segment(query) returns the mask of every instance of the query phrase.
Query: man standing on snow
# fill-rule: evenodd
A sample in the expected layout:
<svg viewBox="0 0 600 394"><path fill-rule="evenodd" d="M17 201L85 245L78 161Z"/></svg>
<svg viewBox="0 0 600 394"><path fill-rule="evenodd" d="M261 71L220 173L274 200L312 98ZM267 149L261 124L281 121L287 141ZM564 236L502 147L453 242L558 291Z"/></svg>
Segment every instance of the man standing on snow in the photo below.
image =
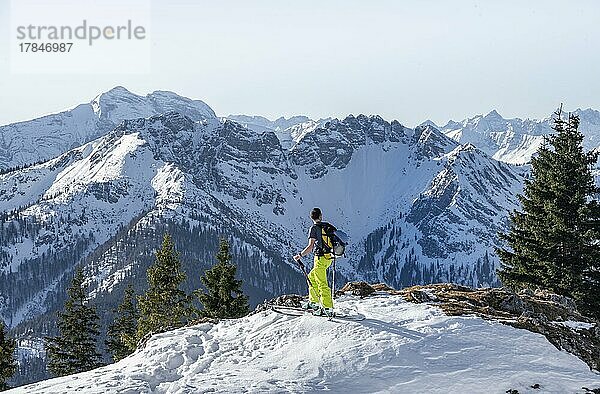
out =
<svg viewBox="0 0 600 394"><path fill-rule="evenodd" d="M331 265L333 257L332 252L332 240L325 234L329 234L335 230L331 224L322 221L322 211L318 208L313 208L310 214L313 224L310 228L308 238L308 245L301 252L293 257L297 261L309 254L314 250L314 266L308 275L310 283L309 288L309 301L303 305L303 309L314 309L314 314L331 316L333 313L333 303L331 290L328 284L327 275L327 268Z"/></svg>

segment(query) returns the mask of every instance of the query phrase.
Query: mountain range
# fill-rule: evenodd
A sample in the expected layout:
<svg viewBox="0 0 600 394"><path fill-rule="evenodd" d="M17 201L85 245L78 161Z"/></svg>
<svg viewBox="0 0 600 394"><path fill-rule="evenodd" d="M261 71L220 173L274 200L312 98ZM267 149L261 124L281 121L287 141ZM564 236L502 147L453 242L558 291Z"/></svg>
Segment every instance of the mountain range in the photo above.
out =
<svg viewBox="0 0 600 394"><path fill-rule="evenodd" d="M553 114L541 120L523 119L518 118L504 119L497 111L493 110L486 115L478 115L459 122L449 121L445 126L437 126L429 121L425 123L434 126L451 138L461 143L472 143L492 157L497 160L515 164L527 164L543 142L543 137L552 132ZM596 149L600 146L600 112L592 109L577 109L571 112L580 118L579 130L585 135L584 146L587 150Z"/></svg>
<svg viewBox="0 0 600 394"><path fill-rule="evenodd" d="M0 128L0 317L18 334L51 332L47 322L64 301L64 292L75 265L82 265L88 277L90 298L101 307L106 325L127 283L133 283L138 293L144 289L145 270L153 262L153 251L166 231L173 235L187 274L186 289L198 288L201 272L212 264L219 236L228 238L247 293L253 305L284 292L303 292L305 285L290 257L305 245L311 207L320 205L326 218L351 236L347 257L337 260L337 280L360 279L385 282L397 288L419 283L454 282L475 286L498 285L494 248L500 245L497 233L506 229L508 212L518 207L517 197L529 172L528 161L550 129L550 118L539 121L501 118L496 112L439 127L429 121L413 128L375 116L362 115L314 120L301 116L271 121L263 117L238 115L219 118L207 104L162 91L140 97L119 86L71 110ZM600 130L600 113L593 110L578 110L587 148L596 148Z"/></svg>

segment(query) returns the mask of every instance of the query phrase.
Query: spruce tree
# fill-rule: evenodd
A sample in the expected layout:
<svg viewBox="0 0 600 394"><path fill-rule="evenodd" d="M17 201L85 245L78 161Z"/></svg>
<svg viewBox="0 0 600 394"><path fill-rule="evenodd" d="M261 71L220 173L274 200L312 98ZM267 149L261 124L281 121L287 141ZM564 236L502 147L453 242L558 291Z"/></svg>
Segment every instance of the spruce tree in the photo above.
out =
<svg viewBox="0 0 600 394"><path fill-rule="evenodd" d="M590 220L586 225L587 237L597 240L592 244L586 245L585 250L587 259L587 263L583 272L583 278L578 296L579 302L579 306L582 312L600 321L600 247L598 243L600 239L600 204L596 199L590 202Z"/></svg>
<svg viewBox="0 0 600 394"><path fill-rule="evenodd" d="M83 283L84 277L82 269L78 267L67 293L68 297L63 312L58 312L57 321L59 336L52 338L46 338L46 348L48 359L48 370L56 376L62 376L90 370L101 365L101 357L96 348L96 344L99 331L98 316L94 307L89 305L86 301L86 288Z"/></svg>
<svg viewBox="0 0 600 394"><path fill-rule="evenodd" d="M598 286L599 228L599 213L598 204L594 199L598 191L592 173L592 167L598 159L598 152L583 152L583 135L578 130L579 118L571 114L565 121L559 109L555 115L553 128L555 132L547 138L531 162L532 168L531 179L526 180L523 195L518 196L523 210L510 213L510 228L508 233L499 235L510 247L497 249L501 264L498 274L503 284L514 289L527 288L543 288L559 294L573 297L586 312L590 313L599 297L590 293L590 289Z"/></svg>
<svg viewBox="0 0 600 394"><path fill-rule="evenodd" d="M201 313L202 316L214 318L238 318L244 316L249 313L248 297L244 295L241 286L243 281L235 279L236 273L236 266L231 263L231 257L228 243L225 239L221 239L218 252L216 256L217 263L207 270L201 280L206 288L206 292L199 290L195 291L199 300L204 307Z"/></svg>
<svg viewBox="0 0 600 394"><path fill-rule="evenodd" d="M13 376L17 369L17 365L15 357L16 346L16 341L8 336L3 322L0 319L0 392L9 388L6 382L11 377Z"/></svg>
<svg viewBox="0 0 600 394"><path fill-rule="evenodd" d="M126 357L135 351L137 342L137 327L139 315L135 303L135 297L133 288L130 283L125 290L122 303L117 308L114 322L109 326L105 343L110 354L115 362L116 362Z"/></svg>
<svg viewBox="0 0 600 394"><path fill-rule="evenodd" d="M138 303L140 314L137 329L137 340L141 339L150 332L160 332L175 328L180 327L190 320L193 312L190 297L180 287L186 278L186 274L181 269L181 264L170 235L165 233L161 248L157 251L155 263L147 270L148 288L144 294L138 297Z"/></svg>

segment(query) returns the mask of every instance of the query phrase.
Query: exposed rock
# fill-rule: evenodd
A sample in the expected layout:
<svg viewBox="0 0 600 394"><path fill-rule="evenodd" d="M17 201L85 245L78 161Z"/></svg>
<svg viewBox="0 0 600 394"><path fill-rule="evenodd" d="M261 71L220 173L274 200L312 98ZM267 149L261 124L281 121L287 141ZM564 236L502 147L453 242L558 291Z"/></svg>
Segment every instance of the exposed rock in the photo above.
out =
<svg viewBox="0 0 600 394"><path fill-rule="evenodd" d="M372 286L365 282L348 282L337 292L342 294L349 293L356 296L364 297L368 296L372 294L376 291Z"/></svg>
<svg viewBox="0 0 600 394"><path fill-rule="evenodd" d="M523 289L518 292L519 295L524 295L533 296L534 294L534 293L531 289L525 288L527 289Z"/></svg>
<svg viewBox="0 0 600 394"><path fill-rule="evenodd" d="M559 304L571 310L576 310L576 305L573 299L544 290L539 290L539 289L535 291L534 296L551 302Z"/></svg>
<svg viewBox="0 0 600 394"><path fill-rule="evenodd" d="M189 322L184 326L188 327L193 326L200 324L206 323L217 324L219 321L219 319L215 318L204 317L200 317Z"/></svg>
<svg viewBox="0 0 600 394"><path fill-rule="evenodd" d="M258 305L252 313L256 313L264 311L269 310L271 306L301 307L301 304L305 297L299 295L293 294L288 295L282 295L273 299L269 300L265 300L262 304Z"/></svg>
<svg viewBox="0 0 600 394"><path fill-rule="evenodd" d="M502 310L507 311L511 313L517 314L521 314L525 312L525 305L520 297L515 294L511 294L503 298L499 305Z"/></svg>
<svg viewBox="0 0 600 394"><path fill-rule="evenodd" d="M418 303L428 302L436 300L435 299L435 298L425 291L418 290L414 290L416 291L410 293L411 301Z"/></svg>
<svg viewBox="0 0 600 394"><path fill-rule="evenodd" d="M396 121L390 123L377 116L370 116L360 115L356 117L350 115L342 120L334 119L306 134L290 151L290 159L293 164L305 167L307 174L314 179L321 177L333 168L342 169L348 165L355 151L368 144L382 144L386 142L393 143L403 141L407 142L405 134L406 128ZM446 137L437 130L438 135L450 145L454 147L457 143Z"/></svg>
<svg viewBox="0 0 600 394"><path fill-rule="evenodd" d="M371 287L376 291L396 292L398 291L388 286L387 284L383 283L378 283L376 284L372 284Z"/></svg>

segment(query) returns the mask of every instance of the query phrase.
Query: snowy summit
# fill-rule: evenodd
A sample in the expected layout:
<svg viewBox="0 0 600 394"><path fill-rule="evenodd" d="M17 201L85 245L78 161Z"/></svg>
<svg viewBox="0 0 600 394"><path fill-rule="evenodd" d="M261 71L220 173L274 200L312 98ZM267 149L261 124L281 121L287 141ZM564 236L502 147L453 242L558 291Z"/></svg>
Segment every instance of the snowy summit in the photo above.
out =
<svg viewBox="0 0 600 394"><path fill-rule="evenodd" d="M364 315L366 319L357 323L308 315L288 316L267 310L239 319L200 324L156 335L132 355L117 363L87 372L49 380L18 388L8 392L47 393L71 392L104 393L306 392L313 391L328 391L336 393L504 393L514 389L521 393L584 393L583 387L600 387L600 375L590 371L586 364L575 356L558 350L540 335L476 317L448 316L433 305L408 303L401 296L378 293L366 299L343 295L336 304L336 308Z"/></svg>

